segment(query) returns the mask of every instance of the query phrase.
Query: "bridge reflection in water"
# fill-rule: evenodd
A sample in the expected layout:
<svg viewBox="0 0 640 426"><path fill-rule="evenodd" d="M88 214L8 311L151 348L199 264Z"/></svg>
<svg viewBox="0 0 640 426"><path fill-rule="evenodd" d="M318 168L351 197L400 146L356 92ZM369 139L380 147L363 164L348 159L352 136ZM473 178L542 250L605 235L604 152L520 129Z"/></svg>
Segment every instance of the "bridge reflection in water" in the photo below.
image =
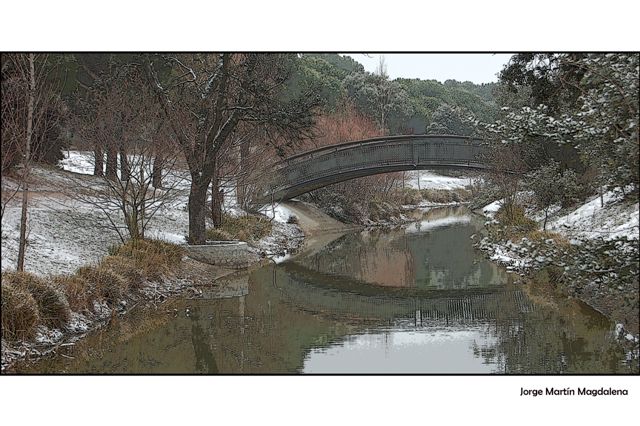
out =
<svg viewBox="0 0 640 426"><path fill-rule="evenodd" d="M472 322L477 320L484 321L497 318L517 318L520 314L533 311L533 306L520 289L510 289L506 286L451 291L447 290L435 290L423 292L413 292L407 291L389 292L387 288L376 293L375 288L366 289L366 283L354 281L347 278L321 274L291 265L276 272L274 284L288 300L305 309L320 313L326 312L332 316L338 315L363 319L392 319L416 315L416 321L431 320ZM340 285L333 288L327 286L337 280ZM323 283L319 286L313 285L314 281Z"/></svg>
<svg viewBox="0 0 640 426"><path fill-rule="evenodd" d="M226 277L224 285L202 286L204 298L174 302L166 313L119 322L67 348L69 358L60 357L37 366L38 372L177 373L413 372L436 373L637 373L637 364L624 364L626 353L612 337L611 324L595 311L573 300L536 295L510 283L510 275L472 250L469 236L478 229L473 218L446 225L436 213L426 216L420 230L372 231L347 235L308 257ZM403 265L393 273L406 275L385 285L384 265L395 263ZM450 210L446 217L466 218L467 212Z"/></svg>

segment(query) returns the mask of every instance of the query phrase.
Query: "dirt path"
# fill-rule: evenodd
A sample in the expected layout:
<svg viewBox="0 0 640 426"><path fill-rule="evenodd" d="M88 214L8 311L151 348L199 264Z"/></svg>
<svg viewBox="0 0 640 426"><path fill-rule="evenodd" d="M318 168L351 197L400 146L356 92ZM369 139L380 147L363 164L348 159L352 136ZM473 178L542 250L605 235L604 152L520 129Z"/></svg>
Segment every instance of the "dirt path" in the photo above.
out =
<svg viewBox="0 0 640 426"><path fill-rule="evenodd" d="M305 238L303 244L295 256L310 255L319 250L345 233L359 228L359 227L345 224L337 220L332 218L315 206L301 201L290 200L281 204L290 210L298 219L298 224L305 234Z"/></svg>
<svg viewBox="0 0 640 426"><path fill-rule="evenodd" d="M306 237L310 237L321 233L347 231L355 227L347 225L332 218L316 207L308 203L294 200L290 200L282 203L296 215L298 219L298 224L304 232Z"/></svg>

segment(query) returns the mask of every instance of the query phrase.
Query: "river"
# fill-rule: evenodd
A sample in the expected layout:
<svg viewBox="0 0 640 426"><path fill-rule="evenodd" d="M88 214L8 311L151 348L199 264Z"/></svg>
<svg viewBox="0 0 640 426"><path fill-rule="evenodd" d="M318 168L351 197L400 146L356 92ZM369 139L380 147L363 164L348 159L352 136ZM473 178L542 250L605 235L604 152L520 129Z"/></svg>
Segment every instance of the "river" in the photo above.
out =
<svg viewBox="0 0 640 426"><path fill-rule="evenodd" d="M393 230L374 229L337 235L329 243L280 264L267 265L248 272L235 273L201 289L202 298L171 300L156 310L140 309L79 341L76 345L62 348L57 356L17 367L17 372L76 373L448 373L452 374L487 373L527 373L548 374L571 373L637 373L637 365L627 364L625 351L613 337L613 325L602 315L580 302L514 283L516 276L482 257L472 246L472 236L482 231L483 220L462 207L447 207L416 212L415 223Z"/></svg>

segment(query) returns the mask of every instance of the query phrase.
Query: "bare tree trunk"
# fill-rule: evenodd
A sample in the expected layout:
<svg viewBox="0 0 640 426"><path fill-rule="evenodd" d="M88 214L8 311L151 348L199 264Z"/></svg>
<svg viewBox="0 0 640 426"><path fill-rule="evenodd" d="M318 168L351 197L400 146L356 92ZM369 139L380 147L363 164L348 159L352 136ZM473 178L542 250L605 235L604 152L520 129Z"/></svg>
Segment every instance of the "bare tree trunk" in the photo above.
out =
<svg viewBox="0 0 640 426"><path fill-rule="evenodd" d="M97 176L104 176L104 160L102 147L96 145L94 148L94 175Z"/></svg>
<svg viewBox="0 0 640 426"><path fill-rule="evenodd" d="M106 175L107 179L115 181L117 178L117 151L114 145L110 143L107 149L107 154Z"/></svg>
<svg viewBox="0 0 640 426"><path fill-rule="evenodd" d="M191 187L188 204L189 216L189 243L197 245L206 243L206 238L205 218L206 210L206 197L210 182L199 177L194 177L192 173L192 178Z"/></svg>
<svg viewBox="0 0 640 426"><path fill-rule="evenodd" d="M122 142L119 147L120 166L121 174L121 181L130 181L130 173L131 173L126 151Z"/></svg>
<svg viewBox="0 0 640 426"><path fill-rule="evenodd" d="M237 182L236 191L236 195L237 201L241 208L245 208L248 202L247 197L246 189L247 185L247 178L249 171L249 167L248 162L249 152L250 148L248 139L247 141L242 142L240 146L240 169L239 178Z"/></svg>
<svg viewBox="0 0 640 426"><path fill-rule="evenodd" d="M162 188L162 176L164 165L164 160L162 155L156 150L155 158L153 163L152 174L152 184L154 188Z"/></svg>
<svg viewBox="0 0 640 426"><path fill-rule="evenodd" d="M33 129L33 119L35 99L35 77L34 54L29 52L29 83L28 98L27 121L26 141L23 169L23 190L20 227L20 234L17 271L24 271L24 266L26 243L27 210L28 208L28 180L30 168L31 141Z"/></svg>
<svg viewBox="0 0 640 426"><path fill-rule="evenodd" d="M140 212L138 216L139 224L138 228L139 230L139 235L141 239L145 239L145 220L146 212L147 200L143 192L140 202L140 209L139 207ZM146 182L149 182L145 178L144 162L140 162L140 181L141 185L147 185Z"/></svg>
<svg viewBox="0 0 640 426"><path fill-rule="evenodd" d="M222 209L223 191L219 187L219 179L216 172L216 176L212 179L211 186L211 216L214 226L218 227L222 225Z"/></svg>
<svg viewBox="0 0 640 426"><path fill-rule="evenodd" d="M599 185L598 189L599 193L600 203L602 208L604 206L603 197L602 185Z"/></svg>

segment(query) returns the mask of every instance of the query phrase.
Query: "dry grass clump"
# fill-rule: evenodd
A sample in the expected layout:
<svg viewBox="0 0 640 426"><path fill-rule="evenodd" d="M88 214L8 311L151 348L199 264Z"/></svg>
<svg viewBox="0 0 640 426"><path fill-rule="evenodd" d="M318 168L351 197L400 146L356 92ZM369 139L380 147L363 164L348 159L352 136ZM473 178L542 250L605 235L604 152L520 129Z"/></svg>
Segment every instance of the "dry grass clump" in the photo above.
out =
<svg viewBox="0 0 640 426"><path fill-rule="evenodd" d="M466 189L460 188L448 190L438 189L424 189L420 190L413 188L404 188L400 196L400 203L407 205L415 205L419 204L423 201L440 204L447 204L457 202L462 202L469 201L472 197L472 192Z"/></svg>
<svg viewBox="0 0 640 426"><path fill-rule="evenodd" d="M566 248L570 248L571 246L570 242L563 236L554 232L537 230L533 230L526 235L529 239L533 241L540 242L548 240L553 240L555 244L561 247Z"/></svg>
<svg viewBox="0 0 640 426"><path fill-rule="evenodd" d="M2 330L1 334L3 339L11 340L18 339L26 339L32 337L35 333L35 328L40 319L39 315L37 302L27 289L14 283L5 280L6 274L2 274L1 293L1 324Z"/></svg>
<svg viewBox="0 0 640 426"><path fill-rule="evenodd" d="M126 279L120 275L107 268L99 266L86 266L78 269L76 274L87 281L92 289L92 293L98 298L106 301L108 305L113 305L122 300L128 289L128 283Z"/></svg>
<svg viewBox="0 0 640 426"><path fill-rule="evenodd" d="M45 325L57 328L61 328L70 320L70 311L68 302L63 293L58 290L50 283L32 274L24 272L12 272L3 274L3 282L11 283L28 291L33 297L37 304L40 319Z"/></svg>
<svg viewBox="0 0 640 426"><path fill-rule="evenodd" d="M77 275L62 275L60 276L55 276L52 280L53 285L65 295L70 308L74 311L79 312L88 311L91 309L94 296L92 293L92 287L87 280Z"/></svg>
<svg viewBox="0 0 640 426"><path fill-rule="evenodd" d="M212 236L217 236L228 239L225 240L238 240L247 242L256 241L271 234L272 226L271 221L264 217L255 215L246 215L235 217L224 214L221 227L214 229L208 230L207 237Z"/></svg>
<svg viewBox="0 0 640 426"><path fill-rule="evenodd" d="M184 255L184 249L178 245L158 240L131 240L114 251L116 255L132 259L134 263L147 279L154 281L159 280L176 268Z"/></svg>
<svg viewBox="0 0 640 426"><path fill-rule="evenodd" d="M138 289L142 288L145 278L143 273L139 268L135 261L131 258L120 256L107 256L101 261L100 265L123 277L127 280L129 288L138 290Z"/></svg>
<svg viewBox="0 0 640 426"><path fill-rule="evenodd" d="M471 199L472 195L471 191L460 188L451 190L431 189L425 189L420 191L421 195L423 199L430 202L443 204L457 202L463 202L467 201Z"/></svg>
<svg viewBox="0 0 640 426"><path fill-rule="evenodd" d="M410 188L404 188L400 196L400 202L405 205L416 205L420 203L423 199L422 193L418 189Z"/></svg>
<svg viewBox="0 0 640 426"><path fill-rule="evenodd" d="M537 223L533 220L527 217L526 216L523 207L515 205L508 209L503 206L496 212L495 218L502 224L508 226L516 227L523 231L529 232L537 229L538 227Z"/></svg>
<svg viewBox="0 0 640 426"><path fill-rule="evenodd" d="M230 241L234 239L233 237L226 232L218 228L208 228L206 231L206 236L207 240L214 241Z"/></svg>

